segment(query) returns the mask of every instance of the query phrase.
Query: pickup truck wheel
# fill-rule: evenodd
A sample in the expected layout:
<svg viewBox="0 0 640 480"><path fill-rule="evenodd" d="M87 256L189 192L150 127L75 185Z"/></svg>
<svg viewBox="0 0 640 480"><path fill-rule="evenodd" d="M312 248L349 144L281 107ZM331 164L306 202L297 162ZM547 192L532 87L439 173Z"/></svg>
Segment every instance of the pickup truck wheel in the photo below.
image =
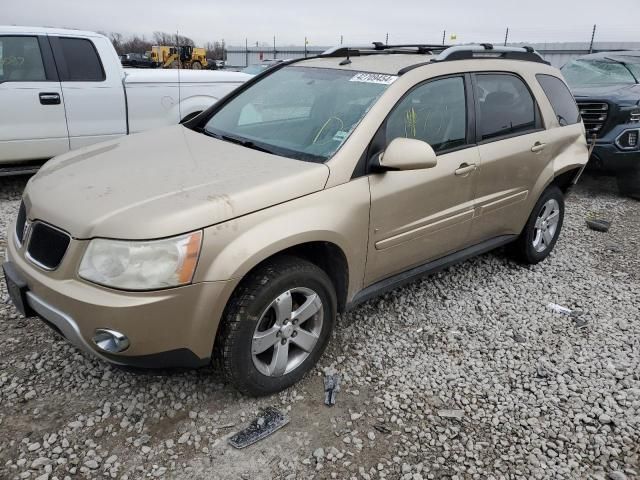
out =
<svg viewBox="0 0 640 480"><path fill-rule="evenodd" d="M220 358L224 375L239 391L252 396L266 395L280 391L296 383L315 365L325 349L335 322L337 304L335 290L330 279L322 269L305 260L289 256L282 256L268 261L242 281L226 307L217 341L215 355Z"/></svg>
<svg viewBox="0 0 640 480"><path fill-rule="evenodd" d="M538 200L520 236L514 245L514 252L519 260L527 264L536 264L545 259L552 251L557 241L563 224L564 214L564 197L562 192L557 186L553 185L545 190Z"/></svg>
<svg viewBox="0 0 640 480"><path fill-rule="evenodd" d="M640 200L640 167L634 169L618 173L616 176L618 187L620 195Z"/></svg>

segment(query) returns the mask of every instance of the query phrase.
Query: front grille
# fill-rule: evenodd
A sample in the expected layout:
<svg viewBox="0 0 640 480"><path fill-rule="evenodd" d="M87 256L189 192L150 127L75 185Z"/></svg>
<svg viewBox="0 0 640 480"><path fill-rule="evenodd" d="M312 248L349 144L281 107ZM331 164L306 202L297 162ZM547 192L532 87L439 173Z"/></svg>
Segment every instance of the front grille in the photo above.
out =
<svg viewBox="0 0 640 480"><path fill-rule="evenodd" d="M24 239L26 217L26 209L24 203L25 202L21 202L16 222L16 237L21 245Z"/></svg>
<svg viewBox="0 0 640 480"><path fill-rule="evenodd" d="M34 222L31 227L31 231L29 235L27 250L28 257L34 262L47 269L52 270L58 267L62 260L70 243L70 239L69 235L62 231L41 222Z"/></svg>
<svg viewBox="0 0 640 480"><path fill-rule="evenodd" d="M609 109L609 105L604 102L589 102L579 101L577 102L585 127L588 138L594 136L592 135L600 136L607 120Z"/></svg>

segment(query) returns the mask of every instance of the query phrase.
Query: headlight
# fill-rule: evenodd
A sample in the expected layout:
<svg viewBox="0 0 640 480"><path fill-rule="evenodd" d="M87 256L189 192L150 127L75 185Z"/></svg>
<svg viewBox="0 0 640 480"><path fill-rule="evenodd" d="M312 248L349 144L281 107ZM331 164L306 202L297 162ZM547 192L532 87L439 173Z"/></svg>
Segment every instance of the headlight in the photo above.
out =
<svg viewBox="0 0 640 480"><path fill-rule="evenodd" d="M135 290L149 290L173 287L190 283L193 277L201 245L202 231L167 239L148 241L126 241L103 239L91 240L82 260L79 270L80 277L91 282L118 289Z"/></svg>

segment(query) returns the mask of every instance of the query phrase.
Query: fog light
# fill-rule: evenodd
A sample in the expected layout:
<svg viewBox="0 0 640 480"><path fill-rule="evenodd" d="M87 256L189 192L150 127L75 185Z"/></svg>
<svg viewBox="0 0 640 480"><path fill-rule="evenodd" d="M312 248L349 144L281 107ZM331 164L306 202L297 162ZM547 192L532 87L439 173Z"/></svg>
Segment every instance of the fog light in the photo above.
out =
<svg viewBox="0 0 640 480"><path fill-rule="evenodd" d="M127 349L130 345L129 339L122 333L109 329L96 329L93 339L93 341L98 348L109 353L118 353Z"/></svg>
<svg viewBox="0 0 640 480"><path fill-rule="evenodd" d="M626 130L621 134L617 137L615 142L618 147L623 150L634 150L638 148L639 144L640 131L635 129L631 130Z"/></svg>

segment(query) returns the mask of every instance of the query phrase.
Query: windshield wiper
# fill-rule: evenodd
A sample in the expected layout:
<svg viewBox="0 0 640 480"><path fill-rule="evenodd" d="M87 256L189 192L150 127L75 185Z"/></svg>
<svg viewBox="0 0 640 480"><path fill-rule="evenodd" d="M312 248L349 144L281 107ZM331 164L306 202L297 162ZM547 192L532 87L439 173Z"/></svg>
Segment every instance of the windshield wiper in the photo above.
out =
<svg viewBox="0 0 640 480"><path fill-rule="evenodd" d="M252 141L247 139L234 137L227 135L221 135L220 138L225 141L238 144L248 148L252 149L266 153L274 154L274 152L264 147L260 146L256 144Z"/></svg>
<svg viewBox="0 0 640 480"><path fill-rule="evenodd" d="M204 132L208 135L214 138L243 146L252 149L266 153L275 154L274 151L258 145L252 141L247 139L234 137L229 135L219 134L209 130L204 129Z"/></svg>

